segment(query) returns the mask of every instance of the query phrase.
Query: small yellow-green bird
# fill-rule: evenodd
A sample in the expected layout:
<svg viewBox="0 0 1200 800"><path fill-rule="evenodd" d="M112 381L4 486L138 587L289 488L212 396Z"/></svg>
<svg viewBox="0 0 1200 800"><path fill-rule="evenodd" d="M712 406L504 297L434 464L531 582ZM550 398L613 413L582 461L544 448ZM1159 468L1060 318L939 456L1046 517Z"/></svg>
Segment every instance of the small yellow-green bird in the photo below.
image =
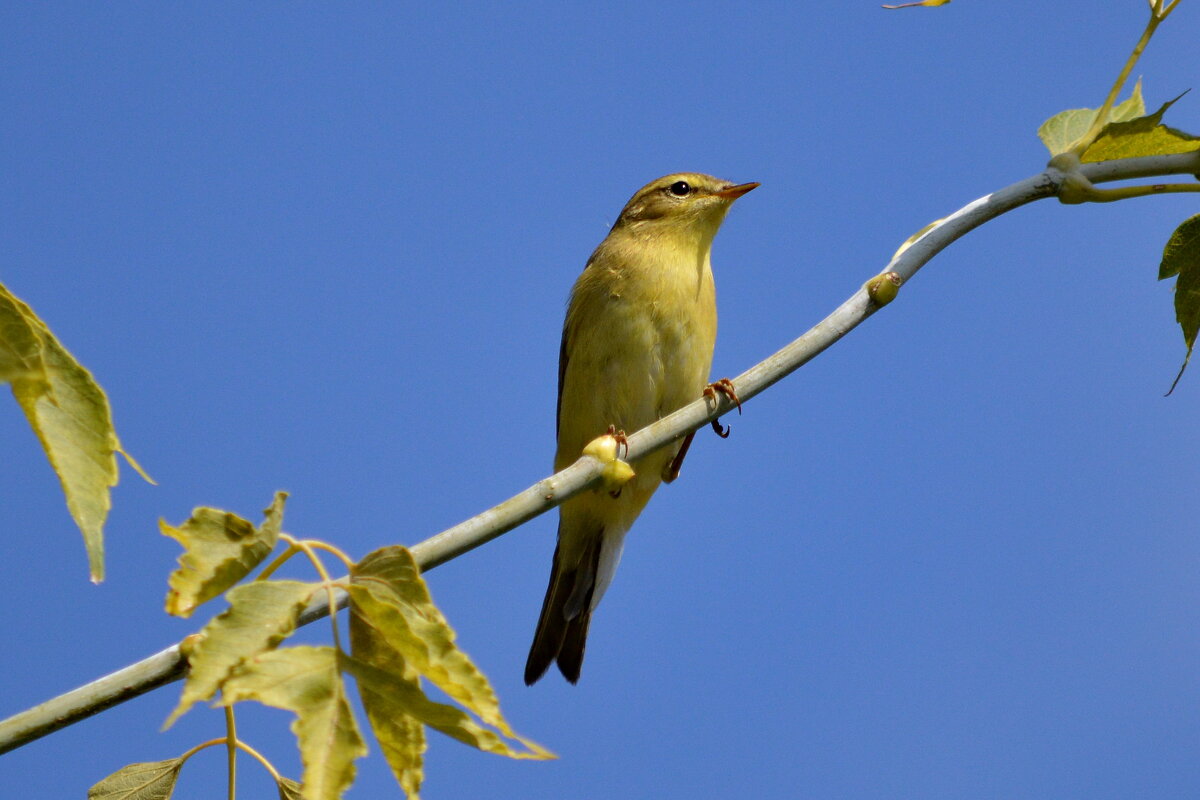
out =
<svg viewBox="0 0 1200 800"><path fill-rule="evenodd" d="M560 349L555 472L577 461L586 445L609 430L636 431L713 390L706 389L715 341L717 321L710 255L714 237L734 200L757 187L759 183L732 184L705 174L679 173L652 181L632 196L605 239L595 250L571 292ZM558 537L549 584L524 673L525 684L534 684L555 660L564 677L573 684L579 679L591 614L610 583L618 565L626 533L661 482L675 478L691 437L676 446L664 448L643 458L636 466L636 474L616 495L601 490L578 495L561 505ZM728 380L712 386L737 399Z"/></svg>

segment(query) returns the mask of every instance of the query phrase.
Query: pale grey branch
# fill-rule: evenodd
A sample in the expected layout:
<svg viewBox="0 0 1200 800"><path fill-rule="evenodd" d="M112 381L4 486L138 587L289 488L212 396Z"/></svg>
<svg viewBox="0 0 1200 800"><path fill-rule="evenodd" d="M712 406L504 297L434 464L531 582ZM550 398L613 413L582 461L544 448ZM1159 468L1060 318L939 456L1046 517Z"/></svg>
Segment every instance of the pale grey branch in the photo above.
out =
<svg viewBox="0 0 1200 800"><path fill-rule="evenodd" d="M0 722L0 754L61 728L183 676L186 667L177 644L148 658ZM587 455L568 468L539 482L504 502L410 548L424 571L434 568L509 531L579 493L595 486L600 481L601 463ZM981 224L1029 202L1055 196L1064 177L1060 170L1051 169L974 201L929 227L915 242L894 257L884 270L898 273L906 281L941 250ZM862 287L833 312L798 339L733 379L742 402L748 401L815 357L878 310ZM629 461L635 460L686 435L731 410L731 402L723 397L718 401L699 400L629 436ZM1137 158L1083 165L1078 170L1093 183L1178 174L1200 174L1200 153ZM304 622L326 615L328 606L318 602L305 612Z"/></svg>

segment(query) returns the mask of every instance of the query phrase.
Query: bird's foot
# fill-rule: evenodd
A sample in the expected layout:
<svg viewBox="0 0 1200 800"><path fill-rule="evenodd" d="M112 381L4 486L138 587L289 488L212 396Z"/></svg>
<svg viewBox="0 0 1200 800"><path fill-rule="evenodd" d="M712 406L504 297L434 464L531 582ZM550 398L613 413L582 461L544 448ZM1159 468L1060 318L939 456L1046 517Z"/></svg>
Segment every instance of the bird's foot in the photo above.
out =
<svg viewBox="0 0 1200 800"><path fill-rule="evenodd" d="M628 457L628 441L627 436L624 430L618 430L615 426L610 424L605 435L613 437L618 447L616 457L620 458L620 447L624 447L626 457Z"/></svg>
<svg viewBox="0 0 1200 800"><path fill-rule="evenodd" d="M703 396L717 403L716 395L720 393L734 403L740 416L742 412L741 403L731 379L723 378L706 386L703 391ZM728 438L732 428L726 427L722 428L719 419L711 421L711 425L715 433L722 438Z"/></svg>
<svg viewBox="0 0 1200 800"><path fill-rule="evenodd" d="M606 489L613 498L619 497L622 487L637 474L630 465L619 457L620 449L623 445L628 455L628 441L624 430L619 430L610 425L608 433L593 440L584 448L583 454L594 457L602 463L603 467L601 475Z"/></svg>

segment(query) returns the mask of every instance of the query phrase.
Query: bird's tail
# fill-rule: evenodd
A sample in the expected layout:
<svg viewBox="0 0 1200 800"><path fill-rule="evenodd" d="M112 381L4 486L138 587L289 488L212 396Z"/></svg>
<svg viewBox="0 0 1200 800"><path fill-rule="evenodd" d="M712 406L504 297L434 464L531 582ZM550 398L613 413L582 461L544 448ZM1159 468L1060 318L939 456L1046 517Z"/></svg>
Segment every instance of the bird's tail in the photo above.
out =
<svg viewBox="0 0 1200 800"><path fill-rule="evenodd" d="M550 579L524 673L525 684L531 685L542 677L552 662L556 662L563 676L574 685L579 679L583 660L603 540L602 531L585 538L586 545L577 563L569 564L564 563L561 539L556 547Z"/></svg>

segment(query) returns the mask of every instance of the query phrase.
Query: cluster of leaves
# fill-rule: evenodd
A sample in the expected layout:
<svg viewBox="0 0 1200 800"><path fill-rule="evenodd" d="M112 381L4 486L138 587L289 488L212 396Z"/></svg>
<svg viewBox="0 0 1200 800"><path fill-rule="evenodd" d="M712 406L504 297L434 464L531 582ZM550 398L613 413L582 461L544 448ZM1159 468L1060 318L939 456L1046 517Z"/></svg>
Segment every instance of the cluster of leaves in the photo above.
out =
<svg viewBox="0 0 1200 800"><path fill-rule="evenodd" d="M88 556L91 580L98 582L104 578L103 526L111 507L110 490L118 482L117 452L124 456L145 480L151 480L122 448L116 435L107 398L88 370L78 363L31 308L0 285L0 382L9 382L13 394L41 443L65 493L68 509L83 535Z"/></svg>
<svg viewBox="0 0 1200 800"><path fill-rule="evenodd" d="M166 607L169 613L187 617L202 603L224 592L229 606L185 644L190 669L179 703L166 722L170 725L197 702L208 701L223 707L248 699L296 713L292 729L298 740L304 772L300 785L283 777L253 749L241 742L233 743L263 762L278 784L281 799L332 800L341 796L354 779L354 761L367 750L348 698L345 676L353 677L369 722L386 760L409 798L417 798L422 781L426 725L480 750L514 758L552 759L550 752L515 733L503 717L495 694L484 675L455 644L455 634L434 603L409 550L399 546L382 547L355 564L329 544L292 538L281 531L285 493L278 493L258 527L233 513L200 507L179 527L160 522L161 531L185 547L178 569L170 576ZM133 787L145 798L169 798L183 763L199 748L194 748L174 760L129 765L94 786L88 796L94 800L128 797ZM331 615L334 643L330 646L278 646L294 631L304 610L323 593L333 609L344 596L350 605L350 647L347 653L338 640L336 617ZM323 579L317 582L268 579L283 562L299 552L307 556ZM349 577L331 581L316 551L333 552L349 566ZM235 585L266 559L281 539L289 546L254 582ZM421 685L424 678L466 709L430 700ZM201 745L231 744L230 735Z"/></svg>
<svg viewBox="0 0 1200 800"><path fill-rule="evenodd" d="M1105 109L1073 109L1061 112L1043 123L1037 134L1052 154L1051 164L1069 173L1060 199L1066 202L1102 202L1160 193L1174 189L1196 191L1195 183L1175 185L1155 184L1104 190L1094 187L1076 171L1079 164L1127 158L1200 152L1200 138L1163 124L1163 115L1179 98L1166 102L1152 114L1147 114L1139 80L1127 99L1109 109L1107 122L1097 127L1096 122ZM1175 312L1185 340L1186 355L1172 388L1177 384L1190 359L1200 327L1200 214L1183 222L1171 236L1165 248L1158 275L1160 280L1177 276L1175 291Z"/></svg>

